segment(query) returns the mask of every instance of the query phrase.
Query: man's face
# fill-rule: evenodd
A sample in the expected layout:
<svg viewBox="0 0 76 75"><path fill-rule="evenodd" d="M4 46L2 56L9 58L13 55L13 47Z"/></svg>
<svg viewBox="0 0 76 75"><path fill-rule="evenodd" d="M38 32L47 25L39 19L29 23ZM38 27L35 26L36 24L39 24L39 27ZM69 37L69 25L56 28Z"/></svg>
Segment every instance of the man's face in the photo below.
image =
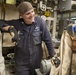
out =
<svg viewBox="0 0 76 75"><path fill-rule="evenodd" d="M31 10L22 15L22 19L23 18L25 23L28 24L33 24L31 23L35 21L34 20L35 14L34 9Z"/></svg>

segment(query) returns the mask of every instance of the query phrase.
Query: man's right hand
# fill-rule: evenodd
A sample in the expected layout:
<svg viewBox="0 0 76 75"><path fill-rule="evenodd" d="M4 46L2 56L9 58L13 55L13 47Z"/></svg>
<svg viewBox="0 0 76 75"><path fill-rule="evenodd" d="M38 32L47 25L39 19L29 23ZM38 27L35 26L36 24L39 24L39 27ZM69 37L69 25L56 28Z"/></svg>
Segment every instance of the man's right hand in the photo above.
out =
<svg viewBox="0 0 76 75"><path fill-rule="evenodd" d="M12 37L12 42L16 42L17 43L19 39L19 36L15 28L13 27L15 26L10 26L8 29L8 31Z"/></svg>

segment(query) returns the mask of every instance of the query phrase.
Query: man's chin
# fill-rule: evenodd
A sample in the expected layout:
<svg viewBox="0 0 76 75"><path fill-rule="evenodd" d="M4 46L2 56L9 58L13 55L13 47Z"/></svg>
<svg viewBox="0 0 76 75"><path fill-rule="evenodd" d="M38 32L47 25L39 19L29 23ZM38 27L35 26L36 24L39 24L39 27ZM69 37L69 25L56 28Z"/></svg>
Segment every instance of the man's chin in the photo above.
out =
<svg viewBox="0 0 76 75"><path fill-rule="evenodd" d="M31 23L35 22L34 19L33 21L29 21L29 23Z"/></svg>

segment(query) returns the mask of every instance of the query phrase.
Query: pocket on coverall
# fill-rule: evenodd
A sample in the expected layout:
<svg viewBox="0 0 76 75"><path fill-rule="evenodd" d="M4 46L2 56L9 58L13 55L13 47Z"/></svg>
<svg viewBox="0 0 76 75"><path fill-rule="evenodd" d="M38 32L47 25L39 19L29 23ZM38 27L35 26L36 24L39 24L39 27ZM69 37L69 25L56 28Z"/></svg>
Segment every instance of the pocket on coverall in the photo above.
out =
<svg viewBox="0 0 76 75"><path fill-rule="evenodd" d="M23 46L24 40L24 36L20 36L20 39L17 45L18 48L22 48Z"/></svg>
<svg viewBox="0 0 76 75"><path fill-rule="evenodd" d="M35 46L36 45L41 44L41 32L39 31L37 31L33 33L33 37L35 38L33 38Z"/></svg>

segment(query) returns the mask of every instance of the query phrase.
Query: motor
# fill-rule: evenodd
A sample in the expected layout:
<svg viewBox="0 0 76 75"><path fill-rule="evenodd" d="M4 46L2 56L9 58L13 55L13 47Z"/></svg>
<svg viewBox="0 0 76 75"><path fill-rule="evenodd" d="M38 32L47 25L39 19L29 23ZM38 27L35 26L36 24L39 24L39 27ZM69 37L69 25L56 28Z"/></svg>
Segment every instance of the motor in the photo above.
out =
<svg viewBox="0 0 76 75"><path fill-rule="evenodd" d="M51 60L49 59L44 59L41 61L40 70L43 75L49 74L47 73L50 73L51 69Z"/></svg>
<svg viewBox="0 0 76 75"><path fill-rule="evenodd" d="M53 64L57 69L59 67L60 63L60 59L59 58L54 56L54 57L48 59L44 59L41 61L40 70L43 75L47 75L51 72L51 68Z"/></svg>

